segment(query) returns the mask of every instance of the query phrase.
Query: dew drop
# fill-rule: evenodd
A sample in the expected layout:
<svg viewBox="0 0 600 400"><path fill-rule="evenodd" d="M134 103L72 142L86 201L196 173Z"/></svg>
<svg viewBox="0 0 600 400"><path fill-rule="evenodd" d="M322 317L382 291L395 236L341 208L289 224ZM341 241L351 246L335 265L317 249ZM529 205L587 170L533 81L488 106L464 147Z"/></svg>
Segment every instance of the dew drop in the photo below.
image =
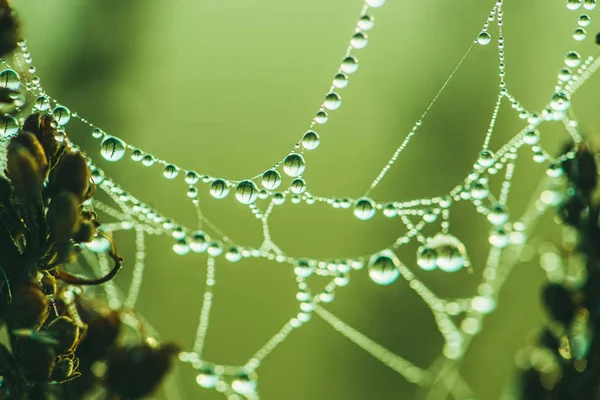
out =
<svg viewBox="0 0 600 400"><path fill-rule="evenodd" d="M105 179L105 175L103 171L98 169L95 169L95 168L91 170L91 177L93 181L94 184L98 185L102 183Z"/></svg>
<svg viewBox="0 0 600 400"><path fill-rule="evenodd" d="M0 117L0 134L4 137L11 137L17 134L19 128L17 120L13 117L7 114Z"/></svg>
<svg viewBox="0 0 600 400"><path fill-rule="evenodd" d="M257 385L256 378L254 375L252 376L246 373L240 373L233 378L231 385L232 389L236 392L242 395L250 395L255 394Z"/></svg>
<svg viewBox="0 0 600 400"><path fill-rule="evenodd" d="M374 202L369 198L365 197L361 197L355 202L354 207L354 215L360 220L369 220L375 215L376 211Z"/></svg>
<svg viewBox="0 0 600 400"><path fill-rule="evenodd" d="M565 82L569 81L572 77L572 74L569 68L564 68L559 71L558 77L560 81Z"/></svg>
<svg viewBox="0 0 600 400"><path fill-rule="evenodd" d="M366 31L370 30L373 28L375 21L374 17L368 14L363 14L359 19L357 23L357 25L361 30Z"/></svg>
<svg viewBox="0 0 600 400"><path fill-rule="evenodd" d="M578 25L584 27L590 26L589 25L591 21L591 20L588 14L583 14L579 16L578 21Z"/></svg>
<svg viewBox="0 0 600 400"><path fill-rule="evenodd" d="M284 160L283 165L283 169L286 174L291 177L297 177L303 174L305 170L306 165L303 157L299 154L291 153Z"/></svg>
<svg viewBox="0 0 600 400"><path fill-rule="evenodd" d="M489 168L493 165L495 161L495 157L494 153L490 150L483 150L479 153L477 163L481 166L485 168Z"/></svg>
<svg viewBox="0 0 600 400"><path fill-rule="evenodd" d="M362 32L356 32L351 39L350 43L353 48L357 49L361 49L365 48L368 43L368 37L366 33Z"/></svg>
<svg viewBox="0 0 600 400"><path fill-rule="evenodd" d="M348 74L351 74L357 71L359 64L358 65L358 60L356 57L352 56L347 56L342 62L341 67L340 67L342 71Z"/></svg>
<svg viewBox="0 0 600 400"><path fill-rule="evenodd" d="M93 238L91 242L85 244L87 248L91 251L95 253L101 253L105 252L109 250L111 245L109 240L106 237L97 235Z"/></svg>
<svg viewBox="0 0 600 400"><path fill-rule="evenodd" d="M369 7L376 8L383 6L385 4L386 0L365 0L365 2Z"/></svg>
<svg viewBox="0 0 600 400"><path fill-rule="evenodd" d="M420 246L417 252L417 265L422 269L428 271L436 269L437 256L436 252L432 248L425 246Z"/></svg>
<svg viewBox="0 0 600 400"><path fill-rule="evenodd" d="M454 272L460 270L465 265L466 259L466 247L457 238L449 234L439 233L427 241L427 246L435 251L436 255L436 265L441 270L447 272Z"/></svg>
<svg viewBox="0 0 600 400"><path fill-rule="evenodd" d="M266 189L271 190L275 190L280 186L281 182L281 176L277 170L271 169L264 172L262 176L262 182L261 180L262 186Z"/></svg>
<svg viewBox="0 0 600 400"><path fill-rule="evenodd" d="M333 86L337 88L345 88L348 84L348 78L346 74L342 73L339 73L334 76L333 82Z"/></svg>
<svg viewBox="0 0 600 400"><path fill-rule="evenodd" d="M238 262L242 259L242 255L237 247L230 247L227 251L225 255L226 260L227 260L231 262Z"/></svg>
<svg viewBox="0 0 600 400"><path fill-rule="evenodd" d="M592 10L596 8L596 4L597 4L596 0L585 0L583 5L586 10Z"/></svg>
<svg viewBox="0 0 600 400"><path fill-rule="evenodd" d="M575 68L579 66L581 63L581 58L580 54L575 51L571 51L566 54L565 59L565 65L566 65L571 68Z"/></svg>
<svg viewBox="0 0 600 400"><path fill-rule="evenodd" d="M313 272L313 267L310 263L309 261L301 259L295 261L294 267L294 271L295 275L301 278L308 278Z"/></svg>
<svg viewBox="0 0 600 400"><path fill-rule="evenodd" d="M211 256L216 257L222 254L223 250L223 248L221 242L217 241L211 241L208 246L206 252Z"/></svg>
<svg viewBox="0 0 600 400"><path fill-rule="evenodd" d="M485 31L484 31L480 33L477 38L477 41L479 44L484 46L489 44L491 41L491 37L489 33Z"/></svg>
<svg viewBox="0 0 600 400"><path fill-rule="evenodd" d="M578 41L582 41L586 38L587 34L587 33L584 28L578 27L580 28L576 28L573 34L573 36L574 40Z"/></svg>
<svg viewBox="0 0 600 400"><path fill-rule="evenodd" d="M567 0L567 6L566 4L567 9L572 10L570 11L578 10L581 6L581 0Z"/></svg>
<svg viewBox="0 0 600 400"><path fill-rule="evenodd" d="M120 160L124 157L126 148L125 143L121 140L115 137L107 136L101 143L101 154L103 158L109 161L115 162Z"/></svg>
<svg viewBox="0 0 600 400"><path fill-rule="evenodd" d="M211 183L210 188L210 192L211 196L217 199L223 199L229 194L230 190L226 181L222 179L216 179Z"/></svg>
<svg viewBox="0 0 600 400"><path fill-rule="evenodd" d="M0 87L9 89L15 91L17 91L21 85L19 76L17 72L11 69L6 69L0 72Z"/></svg>
<svg viewBox="0 0 600 400"><path fill-rule="evenodd" d="M495 204L490 210L489 214L487 216L488 221L494 225L500 226L504 224L508 221L509 217L508 211L503 205L499 204Z"/></svg>
<svg viewBox="0 0 600 400"><path fill-rule="evenodd" d="M190 238L189 246L192 251L196 253L201 253L207 250L209 243L210 238L208 238L206 234L202 231L195 231Z"/></svg>
<svg viewBox="0 0 600 400"><path fill-rule="evenodd" d="M131 155L131 159L134 161L138 162L142 160L144 156L144 154L140 149L136 149L132 151Z"/></svg>
<svg viewBox="0 0 600 400"><path fill-rule="evenodd" d="M531 130L526 132L523 138L524 143L528 144L529 145L534 145L538 144L540 139L538 130Z"/></svg>
<svg viewBox="0 0 600 400"><path fill-rule="evenodd" d="M400 274L399 270L400 262L399 260L393 252L389 250L385 250L382 252L371 256L368 266L369 277L377 284L382 285L389 285L396 281Z"/></svg>
<svg viewBox="0 0 600 400"><path fill-rule="evenodd" d="M70 120L71 118L71 114L69 109L63 106L58 106L53 109L52 114L58 125L63 126L67 124Z"/></svg>
<svg viewBox="0 0 600 400"><path fill-rule="evenodd" d="M494 247L499 248L503 248L507 247L510 242L509 237L505 232L503 229L493 229L490 234L489 239L489 243Z"/></svg>
<svg viewBox="0 0 600 400"><path fill-rule="evenodd" d="M301 178L297 178L292 181L292 182L290 186L290 189L292 193L297 194L301 194L305 192L306 190L306 182Z"/></svg>
<svg viewBox="0 0 600 400"><path fill-rule="evenodd" d="M320 142L320 137L315 131L309 130L304 135L302 139L302 145L304 149L309 150L313 150L317 148L319 146Z"/></svg>
<svg viewBox="0 0 600 400"><path fill-rule="evenodd" d="M255 202L258 198L258 190L254 182L248 180L244 180L239 183L236 189L235 195L237 200L242 204L251 204Z"/></svg>
<svg viewBox="0 0 600 400"><path fill-rule="evenodd" d="M179 239L181 240L177 240L173 246L173 250L176 254L180 255L184 255L190 252L190 248L187 243L185 239Z"/></svg>
<svg viewBox="0 0 600 400"><path fill-rule="evenodd" d="M40 111L43 112L48 111L51 105L50 100L47 96L39 96L36 100L35 104L35 108Z"/></svg>
<svg viewBox="0 0 600 400"><path fill-rule="evenodd" d="M167 164L164 169L163 172L163 176L168 179L174 179L178 176L179 172L179 168L176 166L172 164Z"/></svg>
<svg viewBox="0 0 600 400"><path fill-rule="evenodd" d="M188 171L186 174L185 178L185 182L190 185L196 184L199 180L199 178L198 174L194 171Z"/></svg>
<svg viewBox="0 0 600 400"><path fill-rule="evenodd" d="M551 99L550 106L553 111L562 112L566 111L570 106L570 98L569 94L562 92L557 92L553 94Z"/></svg>
<svg viewBox="0 0 600 400"><path fill-rule="evenodd" d="M470 190L471 196L475 199L481 200L482 199L486 198L489 194L489 189L486 183L484 182L479 181L472 184Z"/></svg>
<svg viewBox="0 0 600 400"><path fill-rule="evenodd" d="M199 369L196 377L196 381L198 385L202 387L207 389L211 389L215 387L219 381L219 378L212 367L205 366Z"/></svg>
<svg viewBox="0 0 600 400"><path fill-rule="evenodd" d="M194 186L190 186L187 191L186 194L188 198L195 199L198 197L198 189Z"/></svg>
<svg viewBox="0 0 600 400"><path fill-rule="evenodd" d="M338 110L341 105L341 96L335 92L331 92L326 95L324 103L325 108L329 110Z"/></svg>
<svg viewBox="0 0 600 400"><path fill-rule="evenodd" d="M147 154L143 156L142 160L142 164L147 167L150 167L154 165L156 161L156 159L153 155L149 154Z"/></svg>

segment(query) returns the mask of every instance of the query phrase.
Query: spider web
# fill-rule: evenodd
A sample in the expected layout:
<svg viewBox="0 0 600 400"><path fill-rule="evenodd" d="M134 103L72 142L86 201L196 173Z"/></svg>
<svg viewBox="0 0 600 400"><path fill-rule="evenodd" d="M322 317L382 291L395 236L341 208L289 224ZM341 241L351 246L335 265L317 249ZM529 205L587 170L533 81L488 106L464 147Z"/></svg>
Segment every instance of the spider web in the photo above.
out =
<svg viewBox="0 0 600 400"><path fill-rule="evenodd" d="M136 310L144 281L151 237L163 235L173 239L172 250L179 255L204 254L206 274L203 285L197 285L200 305L195 337L179 360L195 372L198 386L223 393L229 398L258 398L261 390L258 381L261 365L288 339L318 318L410 383L423 388L424 398L472 398L476 396L458 369L474 337L481 331L484 318L495 310L499 292L526 247L528 235L541 215L560 201L560 162L571 154L556 158L540 142L540 128L553 121L561 123L564 137L581 144L583 136L571 106L571 98L600 66L600 57L583 55L567 47L564 58L556 61L558 81L547 93L547 102L540 110L525 109L506 82L503 0L494 3L460 60L411 128L404 135L361 196L344 197L312 192L305 171L327 135L318 134L339 107L354 100L351 92L344 93L346 85L363 66L359 61L362 49L370 44L369 35L378 29L374 19L385 13L385 0L367 0L361 8L347 48L342 53L342 61L314 117L289 152L260 173L233 179L190 168L129 143L127 135L108 131L54 99L42 88L25 41L12 61L3 60L2 85L18 87L30 102L23 108L23 116L32 111L52 112L61 128L60 138L74 149L79 149L75 135L67 134L75 123L86 128L97 142L96 152L88 152L94 182L101 193L86 205L103 215L103 232L133 239L135 250L125 264L132 272L130 283L120 290L113 281L103 286L111 307ZM488 128L474 140L481 140L480 148L467 175L446 192L416 199L375 199L374 192L386 179L420 132L435 104L463 65L477 49L495 53L497 96L490 112ZM206 355L212 342L206 340L217 315L211 311L219 298L220 269L229 263L247 263L253 258L284 266L295 289L296 309L277 331L242 362L230 366ZM441 355L427 365L411 361L351 326L332 311L332 304L353 282L367 278L375 285L401 285L410 288L428 308L443 340ZM355 218L368 224L382 217L393 219L403 228L401 234L368 254L325 258L289 254L270 231L279 209L313 205L327 206L342 218ZM169 180L185 182L186 187L179 196L187 196L196 213L179 222L150 205L152 194L135 197L118 178L114 179L99 166L107 162L124 163L126 158ZM203 192L233 207L246 206L262 231L262 243L255 245L236 241L214 223L205 211ZM548 177L532 192L530 205L519 215L509 211L508 199L512 189L517 162L537 163L547 168ZM488 222L489 236L472 245L486 249L486 256L473 263L469 248L455 233L450 221L456 209L463 206L470 214ZM425 281L430 273L478 277L474 293L462 297L439 295ZM595 1L567 1L573 42L587 41L588 13L595 9ZM100 236L82 250L86 265L99 275L109 272L108 241ZM521 128L505 142L492 147L499 115L511 112L519 118ZM20 121L5 115L2 126L3 140L15 133Z"/></svg>

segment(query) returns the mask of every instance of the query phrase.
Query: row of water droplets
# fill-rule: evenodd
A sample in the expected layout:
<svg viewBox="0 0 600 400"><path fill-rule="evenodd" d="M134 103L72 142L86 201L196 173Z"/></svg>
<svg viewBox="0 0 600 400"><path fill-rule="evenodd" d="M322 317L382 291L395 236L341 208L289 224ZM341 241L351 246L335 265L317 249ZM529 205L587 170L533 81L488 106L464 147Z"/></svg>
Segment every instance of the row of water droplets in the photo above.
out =
<svg viewBox="0 0 600 400"><path fill-rule="evenodd" d="M386 217L398 217L407 228L407 233L396 241L390 248L396 248L416 238L421 244L417 256L417 265L426 270L437 268L449 272L470 265L464 244L448 233L449 208L455 201L470 200L479 213L486 215L493 227L489 240L496 252L512 244L524 243L527 224L519 221L510 223L506 202L518 150L525 144L533 148L535 162L547 162L550 157L539 145L539 125L548 120L564 120L568 133L578 139L577 122L566 117L577 80L595 62L591 57L581 66L581 58L576 52L569 52L565 60L566 68L580 68L565 80L564 67L559 74L559 84L548 107L539 115L525 111L501 86L501 98L508 98L523 119L527 119L529 125L505 146L495 153L486 148L480 154L470 175L448 195L405 202L378 203L366 197L355 200L317 197L308 194L302 175L305 169L304 150L315 150L321 140L313 127L327 121L327 112L339 107L342 99L336 91L346 85L348 74L356 71L358 61L349 52L367 44L366 32L373 26L374 19L366 13L369 6L374 7L384 2L367 1L345 57L323 104L302 140L288 156L260 176L240 181L235 181L208 177L156 158L103 131L63 106L57 104L52 111L59 129L59 136L65 135L64 127L73 116L92 127L92 136L101 140L101 155L109 161L119 161L129 149L133 160L149 167L157 163L163 165L165 178L175 179L182 170L189 187L188 196L195 200L197 196L196 182L210 183L210 194L216 198L225 198L235 183L236 200L253 207L258 198L270 199L273 205L283 204L288 193L293 193L292 203L321 201L341 209L354 207L354 215L361 220L371 219L380 209ZM214 387L226 393L252 396L256 388L255 370L263 359L293 330L310 320L313 310L329 322L334 321L336 329L362 343L359 334L324 311L319 304L334 301L336 288L346 286L350 279L350 272L368 266L369 275L375 283L389 285L402 275L430 306L447 343L445 353L447 357L456 358L465 350L463 333L474 334L478 331L478 314L485 314L493 309L495 288L490 283L479 288L477 296L459 301L445 301L437 298L411 273L389 248L352 260L318 260L289 257L274 247L255 249L233 245L225 253L225 259L234 262L244 257L261 257L292 264L298 285L297 297L301 309L243 368L211 365L201 360L201 351L182 354L181 358L199 368L198 383L205 387ZM122 222L104 225L105 230L113 231L141 227L146 234L170 234L176 239L175 252L183 254L190 252L207 252L214 273L214 258L223 253L223 242L212 240L203 231L192 231L168 219L132 196L104 175L101 169L92 164L94 182L114 200L118 209L94 200L95 207ZM39 94L35 106L38 111L50 111L52 99L44 93L36 76L26 83L29 91ZM313 274L332 277L332 282L316 295L310 293L307 279ZM487 187L489 176L496 174L506 167L501 193L496 200ZM17 90L21 79L13 69L0 72L0 84ZM402 368L399 358L394 361L398 371L412 381L418 381L424 372L411 364ZM461 327L462 335L447 317L467 311L476 313ZM420 233L426 225L435 222L441 214L441 233L428 239ZM6 137L17 133L19 121L3 118L2 132ZM282 183L279 167L293 180L288 190L273 193ZM107 249L108 243L99 238L88 247L93 251L101 253ZM559 179L561 170L556 159L548 167L548 175ZM497 3L492 11L501 27L502 1ZM203 308L199 330L206 331L208 318ZM491 39L486 42L480 34L476 40L482 46L492 41L486 24L483 32ZM546 204L551 205L557 201L557 195L548 194ZM207 287L215 286L214 274L207 278ZM366 345L374 356L382 358L373 346ZM589 10L593 2L579 2ZM253 182L261 177L262 190ZM233 243L224 235L220 235L224 243ZM489 271L486 279L493 281L494 273ZM23 55L28 55L26 44L22 44ZM24 56L25 63L31 64L31 56ZM223 375L232 375L232 380L227 383ZM255 211L257 217L264 220L265 215ZM503 49L503 40L500 35L499 50ZM34 73L35 69L31 66L27 72ZM578 22L588 19L580 15Z"/></svg>

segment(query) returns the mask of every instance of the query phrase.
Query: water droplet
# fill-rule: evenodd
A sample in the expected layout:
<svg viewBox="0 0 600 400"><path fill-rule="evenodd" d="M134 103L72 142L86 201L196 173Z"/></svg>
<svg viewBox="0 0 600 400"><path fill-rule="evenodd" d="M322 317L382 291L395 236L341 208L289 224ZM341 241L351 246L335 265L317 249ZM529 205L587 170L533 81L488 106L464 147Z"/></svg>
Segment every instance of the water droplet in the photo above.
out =
<svg viewBox="0 0 600 400"><path fill-rule="evenodd" d="M341 105L341 96L335 92L331 92L326 95L324 103L325 108L329 110L338 110Z"/></svg>
<svg viewBox="0 0 600 400"><path fill-rule="evenodd" d="M275 190L280 186L281 182L281 176L277 170L271 169L264 172L262 176L262 182L263 187L269 190Z"/></svg>
<svg viewBox="0 0 600 400"><path fill-rule="evenodd" d="M208 246L207 250L206 250L209 255L215 257L216 257L222 254L223 250L223 248L221 242L217 241L211 241Z"/></svg>
<svg viewBox="0 0 600 400"><path fill-rule="evenodd" d="M570 106L570 98L569 94L562 92L557 92L553 94L551 99L550 106L553 111L562 112L566 111Z"/></svg>
<svg viewBox="0 0 600 400"><path fill-rule="evenodd" d="M303 278L308 278L313 272L313 266L306 260L300 259L295 261L294 268L294 272L298 277Z"/></svg>
<svg viewBox="0 0 600 400"><path fill-rule="evenodd" d="M301 194L305 192L306 188L306 182L301 178L297 178L292 181L292 182L290 186L290 190L295 194Z"/></svg>
<svg viewBox="0 0 600 400"><path fill-rule="evenodd" d="M0 88L6 88L15 91L19 90L20 84L20 80L19 76L17 72L11 69L6 69L0 72Z"/></svg>
<svg viewBox="0 0 600 400"><path fill-rule="evenodd" d="M400 266L400 261L392 251L388 250L385 250L370 257L368 268L370 278L376 283L380 285L389 285L396 281L400 274L398 267Z"/></svg>
<svg viewBox="0 0 600 400"><path fill-rule="evenodd" d="M35 104L35 108L40 111L43 112L47 111L50 107L51 106L50 99L46 96L39 96L36 100Z"/></svg>
<svg viewBox="0 0 600 400"><path fill-rule="evenodd" d="M554 162L549 164L547 168L546 173L549 177L556 178L557 178L563 175L564 171L561 164L557 162Z"/></svg>
<svg viewBox="0 0 600 400"><path fill-rule="evenodd" d="M7 114L0 117L0 134L4 137L11 137L17 134L19 128L17 120L13 117Z"/></svg>
<svg viewBox="0 0 600 400"><path fill-rule="evenodd" d="M120 160L124 157L126 149L125 144L123 141L115 137L107 136L101 143L101 154L103 158L109 161L115 162Z"/></svg>
<svg viewBox="0 0 600 400"><path fill-rule="evenodd" d="M94 236L91 242L85 244L87 248L91 251L96 253L100 253L108 251L110 249L111 245L110 241L105 237L103 236L98 235Z"/></svg>
<svg viewBox="0 0 600 400"><path fill-rule="evenodd" d="M215 372L213 368L209 366L206 366L199 368L198 373L196 380L197 384L203 388L210 389L214 388L219 381L219 376Z"/></svg>
<svg viewBox="0 0 600 400"><path fill-rule="evenodd" d="M489 44L491 41L491 37L489 33L485 31L484 31L480 33L477 38L477 41L479 44L484 46Z"/></svg>
<svg viewBox="0 0 600 400"><path fill-rule="evenodd" d="M436 263L437 267L446 272L454 272L460 270L465 265L466 259L466 249L463 243L450 234L438 233L434 237L429 239L426 246L434 250L436 255Z"/></svg>
<svg viewBox="0 0 600 400"><path fill-rule="evenodd" d="M142 160L144 156L144 153L139 149L134 149L131 154L131 158L132 160L137 162Z"/></svg>
<svg viewBox="0 0 600 400"><path fill-rule="evenodd" d="M494 163L495 161L495 157L494 153L490 150L483 150L479 153L477 163L482 166L482 167L487 168L491 167Z"/></svg>
<svg viewBox="0 0 600 400"><path fill-rule="evenodd" d="M201 253L207 250L209 243L208 245L210 239L204 232L200 231L195 231L190 238L189 246L191 250L197 253Z"/></svg>
<svg viewBox="0 0 600 400"><path fill-rule="evenodd" d="M185 239L179 239L181 240L177 240L173 246L173 250L176 254L180 255L184 255L190 252L190 248L187 243Z"/></svg>
<svg viewBox="0 0 600 400"><path fill-rule="evenodd" d="M179 172L179 168L176 166L172 164L167 164L169 165L166 165L163 172L163 176L168 179L174 179L178 176Z"/></svg>
<svg viewBox="0 0 600 400"><path fill-rule="evenodd" d="M384 208L383 211L384 216L389 217L387 218L392 218L396 216L397 216L397 210L393 203L387 203Z"/></svg>
<svg viewBox="0 0 600 400"><path fill-rule="evenodd" d="M357 49L361 49L365 48L368 43L368 37L366 33L362 32L356 32L351 39L350 43L353 48Z"/></svg>
<svg viewBox="0 0 600 400"><path fill-rule="evenodd" d="M229 194L230 190L228 186L226 181L222 179L216 179L211 183L210 188L210 192L211 196L217 199L223 199Z"/></svg>
<svg viewBox="0 0 600 400"><path fill-rule="evenodd" d="M489 239L489 243L494 247L499 248L503 248L507 247L510 242L509 237L503 229L493 229L490 234Z"/></svg>
<svg viewBox="0 0 600 400"><path fill-rule="evenodd" d="M238 262L242 259L242 255L237 247L230 247L227 251L225 255L225 257L228 261L233 262Z"/></svg>
<svg viewBox="0 0 600 400"><path fill-rule="evenodd" d="M63 106L58 106L53 109L52 114L58 125L63 126L67 124L70 120L71 119L71 115L70 110Z"/></svg>
<svg viewBox="0 0 600 400"><path fill-rule="evenodd" d="M305 170L306 165L303 157L299 154L291 153L284 160L283 165L283 169L286 174L291 177L297 177L303 174Z"/></svg>
<svg viewBox="0 0 600 400"><path fill-rule="evenodd" d="M574 68L578 67L581 63L581 58L580 54L575 51L571 51L566 54L565 59L565 63L568 67L573 68Z"/></svg>
<svg viewBox="0 0 600 400"><path fill-rule="evenodd" d="M105 177L104 172L101 170L95 168L91 170L91 177L94 183L94 184L98 185L102 183L104 181Z"/></svg>
<svg viewBox="0 0 600 400"><path fill-rule="evenodd" d="M537 130L531 130L526 132L523 138L524 143L525 143L529 145L536 145L539 141L540 140L539 133Z"/></svg>
<svg viewBox="0 0 600 400"><path fill-rule="evenodd" d="M341 67L340 67L342 71L348 74L351 74L357 71L359 64L358 65L358 60L356 57L352 56L347 56L342 62Z"/></svg>
<svg viewBox="0 0 600 400"><path fill-rule="evenodd" d="M142 164L147 167L150 167L154 165L156 161L156 159L153 155L149 154L147 154L143 156L142 160Z"/></svg>
<svg viewBox="0 0 600 400"><path fill-rule="evenodd" d="M185 178L185 182L188 184L192 185L197 183L199 181L199 177L197 173L194 171L188 171L186 174Z"/></svg>
<svg viewBox="0 0 600 400"><path fill-rule="evenodd" d="M596 0L585 0L584 3L584 8L587 10L592 10L596 8L596 4L597 4Z"/></svg>
<svg viewBox="0 0 600 400"><path fill-rule="evenodd" d="M281 193L275 193L273 196L272 200L273 204L278 205L282 205L285 201L285 196Z"/></svg>
<svg viewBox="0 0 600 400"><path fill-rule="evenodd" d="M560 81L565 82L569 81L572 77L572 75L571 71L567 68L564 68L559 71L558 77Z"/></svg>
<svg viewBox="0 0 600 400"><path fill-rule="evenodd" d="M487 197L489 193L489 189L486 183L485 182L477 181L479 182L474 182L471 186L470 190L471 196L475 199L481 200Z"/></svg>
<svg viewBox="0 0 600 400"><path fill-rule="evenodd" d="M187 191L186 194L188 198L195 199L198 197L198 189L194 186L190 186Z"/></svg>
<svg viewBox="0 0 600 400"><path fill-rule="evenodd" d="M499 226L504 224L509 220L509 215L507 209L501 204L495 204L490 210L489 214L487 216L488 221L494 225L498 225Z"/></svg>
<svg viewBox="0 0 600 400"><path fill-rule="evenodd" d="M345 88L348 84L348 78L346 74L342 73L339 73L334 76L333 82L333 86L337 88Z"/></svg>
<svg viewBox="0 0 600 400"><path fill-rule="evenodd" d="M362 30L367 31L373 28L375 21L374 17L368 14L363 14L359 19L357 23L357 26Z"/></svg>
<svg viewBox="0 0 600 400"><path fill-rule="evenodd" d="M354 205L354 214L358 219L363 220L369 220L375 215L376 211L374 202L370 198L364 197L360 197Z"/></svg>
<svg viewBox="0 0 600 400"><path fill-rule="evenodd" d="M365 0L365 2L369 7L376 8L380 7L384 5L386 0Z"/></svg>
<svg viewBox="0 0 600 400"><path fill-rule="evenodd" d="M582 41L586 38L587 34L587 33L584 28L578 27L580 28L576 28L573 34L573 36L574 40L578 41Z"/></svg>
<svg viewBox="0 0 600 400"><path fill-rule="evenodd" d="M588 27L591 21L591 20L588 14L583 14L579 16L578 20L578 24L583 27Z"/></svg>
<svg viewBox="0 0 600 400"><path fill-rule="evenodd" d="M244 180L239 183L236 189L236 193L235 194L236 198L240 203L245 204L252 204L257 200L258 196L258 190L256 186L252 181L248 180Z"/></svg>
<svg viewBox="0 0 600 400"><path fill-rule="evenodd" d="M567 0L567 6L566 4L567 9L574 11L574 10L578 10L581 6L581 0Z"/></svg>
<svg viewBox="0 0 600 400"><path fill-rule="evenodd" d="M304 149L309 150L313 150L317 148L319 146L320 142L320 137L315 131L309 130L304 135L302 139L302 145Z"/></svg>
<svg viewBox="0 0 600 400"><path fill-rule="evenodd" d="M231 386L234 391L240 394L245 395L251 395L255 393L257 385L255 373L251 375L246 373L240 373L234 377Z"/></svg>
<svg viewBox="0 0 600 400"><path fill-rule="evenodd" d="M428 271L436 269L437 256L436 252L432 248L425 246L420 246L417 252L417 265L424 270Z"/></svg>

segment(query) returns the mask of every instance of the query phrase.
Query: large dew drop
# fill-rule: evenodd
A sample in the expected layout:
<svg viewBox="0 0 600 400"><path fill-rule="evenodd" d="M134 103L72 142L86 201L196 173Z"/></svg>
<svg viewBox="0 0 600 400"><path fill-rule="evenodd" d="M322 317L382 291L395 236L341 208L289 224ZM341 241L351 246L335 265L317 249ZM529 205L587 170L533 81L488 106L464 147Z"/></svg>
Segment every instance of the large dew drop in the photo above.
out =
<svg viewBox="0 0 600 400"><path fill-rule="evenodd" d="M369 261L368 270L370 278L376 283L380 285L388 285L396 281L400 274L398 267L400 266L400 262L394 253L388 249L372 256Z"/></svg>
<svg viewBox="0 0 600 400"><path fill-rule="evenodd" d="M557 92L553 94L551 99L550 106L553 111L562 112L566 111L570 106L570 97L567 93L561 92Z"/></svg>
<svg viewBox="0 0 600 400"><path fill-rule="evenodd" d="M287 156L284 160L283 167L284 171L288 176L293 177L297 177L303 174L305 170L306 165L304 159L301 154L292 153Z"/></svg>
<svg viewBox="0 0 600 400"><path fill-rule="evenodd" d="M304 134L302 141L302 145L304 149L309 150L313 150L315 149L319 146L320 142L320 138L318 134L314 131L310 130Z"/></svg>
<svg viewBox="0 0 600 400"><path fill-rule="evenodd" d="M281 182L281 176L277 170L271 169L263 173L262 180L262 184L264 188L270 190L274 190L276 189L280 186Z"/></svg>
<svg viewBox="0 0 600 400"><path fill-rule="evenodd" d="M15 91L19 89L20 85L20 80L19 76L17 72L11 69L6 69L0 72L0 87L9 89Z"/></svg>
<svg viewBox="0 0 600 400"><path fill-rule="evenodd" d="M16 135L18 132L18 124L17 120L13 117L9 115L5 115L0 117L0 134L4 137L10 137Z"/></svg>
<svg viewBox="0 0 600 400"><path fill-rule="evenodd" d="M255 374L241 373L234 377L231 386L234 391L242 395L247 396L251 395L256 392L257 382Z"/></svg>
<svg viewBox="0 0 600 400"><path fill-rule="evenodd" d="M369 7L376 8L383 6L385 4L386 0L365 0L365 2Z"/></svg>
<svg viewBox="0 0 600 400"><path fill-rule="evenodd" d="M58 106L53 109L52 114L58 125L63 126L67 124L70 120L71 118L71 114L69 109L63 106Z"/></svg>
<svg viewBox="0 0 600 400"><path fill-rule="evenodd" d="M477 41L479 44L484 46L489 44L491 41L491 37L489 33L485 31L484 31L480 33L477 38Z"/></svg>
<svg viewBox="0 0 600 400"><path fill-rule="evenodd" d="M230 190L227 184L227 182L222 179L215 179L211 184L210 188L210 192L211 196L217 199L222 199L224 198L228 195Z"/></svg>
<svg viewBox="0 0 600 400"><path fill-rule="evenodd" d="M236 198L240 203L245 204L251 204L255 202L258 198L259 192L254 182L248 180L244 180L239 183L236 189L236 193L235 194Z"/></svg>
<svg viewBox="0 0 600 400"><path fill-rule="evenodd" d="M417 253L417 262L422 269L431 270L437 266L440 270L447 272L454 272L459 270L468 263L465 245L455 237L446 233L438 233L433 238L429 238L426 244L420 248ZM435 265L432 263L435 258Z"/></svg>
<svg viewBox="0 0 600 400"><path fill-rule="evenodd" d="M120 160L124 157L126 148L124 142L116 137L112 137L108 136L101 143L101 154L103 158L109 161L115 162Z"/></svg>
<svg viewBox="0 0 600 400"><path fill-rule="evenodd" d="M354 207L354 214L358 219L363 220L369 220L374 216L376 211L374 202L369 198L365 197L361 197L355 202Z"/></svg>
<svg viewBox="0 0 600 400"><path fill-rule="evenodd" d="M335 92L331 92L326 95L324 103L325 108L329 110L337 110L341 105L341 96Z"/></svg>

